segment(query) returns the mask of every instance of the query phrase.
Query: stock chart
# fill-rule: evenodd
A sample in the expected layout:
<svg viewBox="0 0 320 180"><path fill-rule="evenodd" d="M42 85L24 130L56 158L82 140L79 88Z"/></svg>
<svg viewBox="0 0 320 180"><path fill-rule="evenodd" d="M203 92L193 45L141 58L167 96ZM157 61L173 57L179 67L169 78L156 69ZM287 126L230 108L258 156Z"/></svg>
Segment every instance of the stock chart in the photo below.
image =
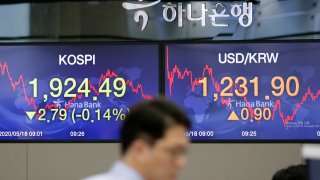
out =
<svg viewBox="0 0 320 180"><path fill-rule="evenodd" d="M165 93L168 98L174 101L187 112L193 123L193 129L186 133L190 138L196 140L320 140L320 103L319 99L320 89L320 62L319 58L320 44L311 42L289 43L267 43L239 43L169 44L165 45Z"/></svg>
<svg viewBox="0 0 320 180"><path fill-rule="evenodd" d="M129 44L113 45L94 45L90 44L64 45L3 45L0 49L0 140L118 140L121 123L130 110L130 106L138 102L152 99L159 95L158 72L159 59L158 45Z"/></svg>

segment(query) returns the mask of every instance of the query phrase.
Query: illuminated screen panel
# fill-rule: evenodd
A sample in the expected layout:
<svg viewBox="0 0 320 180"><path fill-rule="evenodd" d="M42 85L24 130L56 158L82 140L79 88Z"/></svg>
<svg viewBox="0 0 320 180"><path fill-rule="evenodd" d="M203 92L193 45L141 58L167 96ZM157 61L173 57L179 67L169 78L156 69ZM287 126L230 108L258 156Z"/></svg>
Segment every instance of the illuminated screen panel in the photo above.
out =
<svg viewBox="0 0 320 180"><path fill-rule="evenodd" d="M24 45L0 46L0 130L0 140L118 140L120 125L131 105L140 101L151 99L159 94L159 65L158 45L129 44L113 45L71 45Z"/></svg>
<svg viewBox="0 0 320 180"><path fill-rule="evenodd" d="M320 50L320 43L218 43L214 44L166 44L165 49L165 92L167 97L173 100L187 111L193 123L193 129L186 134L194 140L311 140L320 140L320 102L319 98L320 90L320 62L319 58Z"/></svg>

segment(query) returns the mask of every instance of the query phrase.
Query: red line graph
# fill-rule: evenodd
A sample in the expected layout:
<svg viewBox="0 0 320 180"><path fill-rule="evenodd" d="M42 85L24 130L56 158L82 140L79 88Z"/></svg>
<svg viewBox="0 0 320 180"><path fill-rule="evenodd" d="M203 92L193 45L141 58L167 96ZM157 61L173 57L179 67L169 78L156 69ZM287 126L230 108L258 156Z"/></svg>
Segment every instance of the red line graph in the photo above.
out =
<svg viewBox="0 0 320 180"><path fill-rule="evenodd" d="M13 80L13 79L10 73L8 64L5 62L2 64L0 61L0 71L2 76L7 76L10 82L11 86L14 91L16 91L17 87L20 86L23 88L24 96L25 99L29 107L31 105L36 112L38 109L34 98L27 95L27 92L25 82L23 75L19 76L18 80ZM133 93L140 94L142 98L146 100L150 100L154 98L150 95L144 93L142 85L140 83L135 86L133 82L127 79L126 83L131 89ZM110 70L107 70L105 74L101 74L99 81L99 88L101 84L106 78L113 78L119 77L116 73ZM73 98L69 100L67 105L65 109L68 110L73 102L76 102L77 99L81 99L83 95L84 94L76 94L76 97ZM97 90L95 86L90 83L90 80L89 82L89 86L92 91L97 95L101 94L97 91ZM47 109L58 108L56 104L49 104L51 105L46 105L44 109Z"/></svg>
<svg viewBox="0 0 320 180"><path fill-rule="evenodd" d="M192 92L194 92L196 86L203 86L198 82L206 76L209 77L214 88L218 94L221 90L219 82L215 80L213 73L213 69L207 64L204 66L201 77L194 77L193 71L186 68L182 70L175 64L172 69L170 69L169 60L169 49L166 45L166 68L167 78L169 82L169 89L170 95L172 95L172 91L175 80L187 80L190 85ZM301 100L295 104L295 107L291 115L286 115L282 112L281 105L281 100L277 99L272 110L271 118L274 120L275 115L278 111L279 116L282 121L285 127L289 121L293 121L298 111L304 103L309 97L313 102L318 99L320 94L320 89L315 93L311 92L310 88L309 86L307 92L303 95ZM254 109L250 105L249 101L246 96L242 98L247 105L248 109L250 113L250 118L254 118ZM222 98L221 96L220 100L223 105L227 106L230 100Z"/></svg>

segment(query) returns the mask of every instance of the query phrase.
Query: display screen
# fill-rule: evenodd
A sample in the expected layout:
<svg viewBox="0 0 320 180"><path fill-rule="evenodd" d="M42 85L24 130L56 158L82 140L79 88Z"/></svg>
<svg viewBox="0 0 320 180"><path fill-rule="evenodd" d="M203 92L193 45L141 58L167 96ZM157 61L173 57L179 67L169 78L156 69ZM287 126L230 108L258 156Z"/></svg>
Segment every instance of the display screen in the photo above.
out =
<svg viewBox="0 0 320 180"><path fill-rule="evenodd" d="M298 43L248 43L231 42L227 43L193 44L168 44L164 46L165 72L165 95L186 110L193 123L193 129L186 134L194 140L281 140L320 140L320 102L319 98L320 92L320 61L319 57L320 51L320 43L313 42L307 43L302 42Z"/></svg>
<svg viewBox="0 0 320 180"><path fill-rule="evenodd" d="M309 180L319 180L320 178L320 171L319 173L320 165L320 160L310 160L306 161L308 162L308 168Z"/></svg>
<svg viewBox="0 0 320 180"><path fill-rule="evenodd" d="M120 44L116 45L106 44L97 45L83 44L58 44L54 45L4 45L0 46L0 131L0 140L119 140L119 129L123 120L131 105L138 102L152 99L159 95L159 46L154 44Z"/></svg>

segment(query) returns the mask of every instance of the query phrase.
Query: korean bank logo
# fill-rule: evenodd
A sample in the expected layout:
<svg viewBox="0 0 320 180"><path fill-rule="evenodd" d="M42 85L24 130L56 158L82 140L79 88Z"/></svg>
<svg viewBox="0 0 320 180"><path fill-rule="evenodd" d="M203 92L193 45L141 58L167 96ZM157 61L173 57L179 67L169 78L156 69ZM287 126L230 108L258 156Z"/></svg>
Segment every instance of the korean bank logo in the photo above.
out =
<svg viewBox="0 0 320 180"><path fill-rule="evenodd" d="M231 3L227 5L220 3L216 3L213 5L208 6L206 3L201 3L200 16L194 17L192 13L195 9L191 3L185 5L181 2L175 3L167 2L162 5L163 9L163 13L162 14L163 18L166 22L171 23L178 18L177 25L180 29L183 25L184 15L186 16L188 21L197 21L201 22L201 26L205 28L208 17L211 21L211 25L217 27L228 27L229 25L225 23L221 23L220 19L232 17L237 18L240 25L244 27L249 27L252 23L253 6L251 2L235 3ZM127 10L134 10L134 20L137 24L141 21L142 26L140 31L144 31L148 24L149 17L145 9L155 6L161 2L161 0L154 1L150 2L143 2L143 0L139 0L138 2L126 2L122 3L123 8Z"/></svg>

